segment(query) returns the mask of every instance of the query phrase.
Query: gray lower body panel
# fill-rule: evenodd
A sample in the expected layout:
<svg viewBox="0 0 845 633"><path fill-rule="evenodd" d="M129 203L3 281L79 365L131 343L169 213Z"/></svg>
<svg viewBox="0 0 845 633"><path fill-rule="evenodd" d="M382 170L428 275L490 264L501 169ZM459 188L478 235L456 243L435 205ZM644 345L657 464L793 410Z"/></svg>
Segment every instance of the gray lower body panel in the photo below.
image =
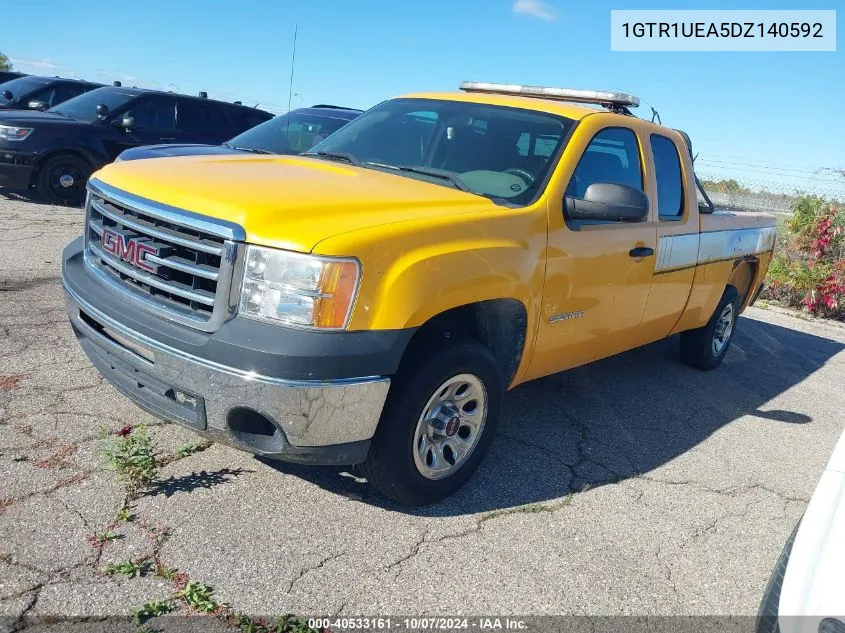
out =
<svg viewBox="0 0 845 633"><path fill-rule="evenodd" d="M325 381L290 380L258 374L226 366L170 348L129 329L89 304L65 284L68 314L76 336L89 359L113 385L143 408L159 418L189 427L211 438L269 458L305 463L350 464L363 461L379 420L389 387L389 378L379 377ZM244 411L259 414L273 425L270 432L250 433L233 421Z"/></svg>

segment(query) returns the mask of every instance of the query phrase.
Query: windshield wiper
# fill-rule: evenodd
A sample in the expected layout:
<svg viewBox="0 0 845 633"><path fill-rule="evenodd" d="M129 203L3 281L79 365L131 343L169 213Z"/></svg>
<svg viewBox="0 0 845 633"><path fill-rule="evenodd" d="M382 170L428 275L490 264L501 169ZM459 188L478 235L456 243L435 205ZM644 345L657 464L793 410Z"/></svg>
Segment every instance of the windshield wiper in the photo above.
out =
<svg viewBox="0 0 845 633"><path fill-rule="evenodd" d="M318 156L324 158L343 161L355 166L361 166L361 162L353 154L346 152L335 152L319 151L317 152L306 152L301 155L308 156Z"/></svg>
<svg viewBox="0 0 845 633"><path fill-rule="evenodd" d="M375 162L366 162L364 166L370 166L406 172L417 173L423 175L431 176L448 180L458 189L465 192L475 193L456 175L447 171L433 168L410 166L398 166Z"/></svg>
<svg viewBox="0 0 845 633"><path fill-rule="evenodd" d="M421 167L399 166L399 170L441 178L449 181L458 189L465 192L471 192L471 189L456 175L450 172L438 169Z"/></svg>
<svg viewBox="0 0 845 633"><path fill-rule="evenodd" d="M242 151L247 152L259 154L276 154L273 152L266 150L254 148L244 147L233 147L227 144L227 146L234 150Z"/></svg>

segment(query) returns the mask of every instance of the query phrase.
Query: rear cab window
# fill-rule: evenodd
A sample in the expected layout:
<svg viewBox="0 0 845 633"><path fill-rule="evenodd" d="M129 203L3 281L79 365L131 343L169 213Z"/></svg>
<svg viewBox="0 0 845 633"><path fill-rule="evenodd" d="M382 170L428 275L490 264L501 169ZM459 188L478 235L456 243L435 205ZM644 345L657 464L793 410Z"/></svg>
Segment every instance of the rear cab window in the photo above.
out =
<svg viewBox="0 0 845 633"><path fill-rule="evenodd" d="M679 151L676 145L670 138L657 134L650 134L650 143L654 162L657 187L657 203L659 218L663 220L678 220L683 218L685 203L683 180Z"/></svg>

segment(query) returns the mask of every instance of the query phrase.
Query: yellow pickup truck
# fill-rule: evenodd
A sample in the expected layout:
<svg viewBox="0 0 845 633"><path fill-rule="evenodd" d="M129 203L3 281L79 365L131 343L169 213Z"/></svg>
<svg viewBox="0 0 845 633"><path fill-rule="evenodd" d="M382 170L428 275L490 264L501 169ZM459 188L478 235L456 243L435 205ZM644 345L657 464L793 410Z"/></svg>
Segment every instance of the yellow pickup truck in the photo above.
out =
<svg viewBox="0 0 845 633"><path fill-rule="evenodd" d="M689 139L682 133L631 115L638 98L629 94L466 82L458 92L412 94L382 102L301 156L226 155L160 158L112 164L93 175L88 186L84 234L64 250L63 279L70 322L88 358L116 388L154 415L189 427L211 438L269 458L316 464L355 465L380 493L406 504L427 504L451 494L472 475L489 446L500 418L505 389L680 333L680 359L697 368L712 369L726 356L740 314L759 293L776 241L772 216L714 212L694 175Z"/></svg>

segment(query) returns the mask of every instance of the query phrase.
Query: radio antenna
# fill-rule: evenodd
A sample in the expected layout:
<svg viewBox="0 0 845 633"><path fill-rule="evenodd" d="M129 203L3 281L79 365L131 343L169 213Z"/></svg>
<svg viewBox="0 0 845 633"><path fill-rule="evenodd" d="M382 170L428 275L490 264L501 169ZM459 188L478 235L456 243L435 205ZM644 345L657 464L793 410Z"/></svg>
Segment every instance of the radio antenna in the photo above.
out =
<svg viewBox="0 0 845 633"><path fill-rule="evenodd" d="M288 112L291 108L292 96L292 88L294 76L294 72L295 58L297 37L298 27L298 23L296 23L295 26L291 66L289 86Z"/></svg>
<svg viewBox="0 0 845 633"><path fill-rule="evenodd" d="M290 146L289 130L290 120L290 114L292 98L293 94L292 90L294 74L295 60L296 47L298 28L298 23L295 23L295 29L294 34L292 56L291 63L289 87L289 91L288 110L286 114L285 131L285 143L286 141L285 153L288 153Z"/></svg>

